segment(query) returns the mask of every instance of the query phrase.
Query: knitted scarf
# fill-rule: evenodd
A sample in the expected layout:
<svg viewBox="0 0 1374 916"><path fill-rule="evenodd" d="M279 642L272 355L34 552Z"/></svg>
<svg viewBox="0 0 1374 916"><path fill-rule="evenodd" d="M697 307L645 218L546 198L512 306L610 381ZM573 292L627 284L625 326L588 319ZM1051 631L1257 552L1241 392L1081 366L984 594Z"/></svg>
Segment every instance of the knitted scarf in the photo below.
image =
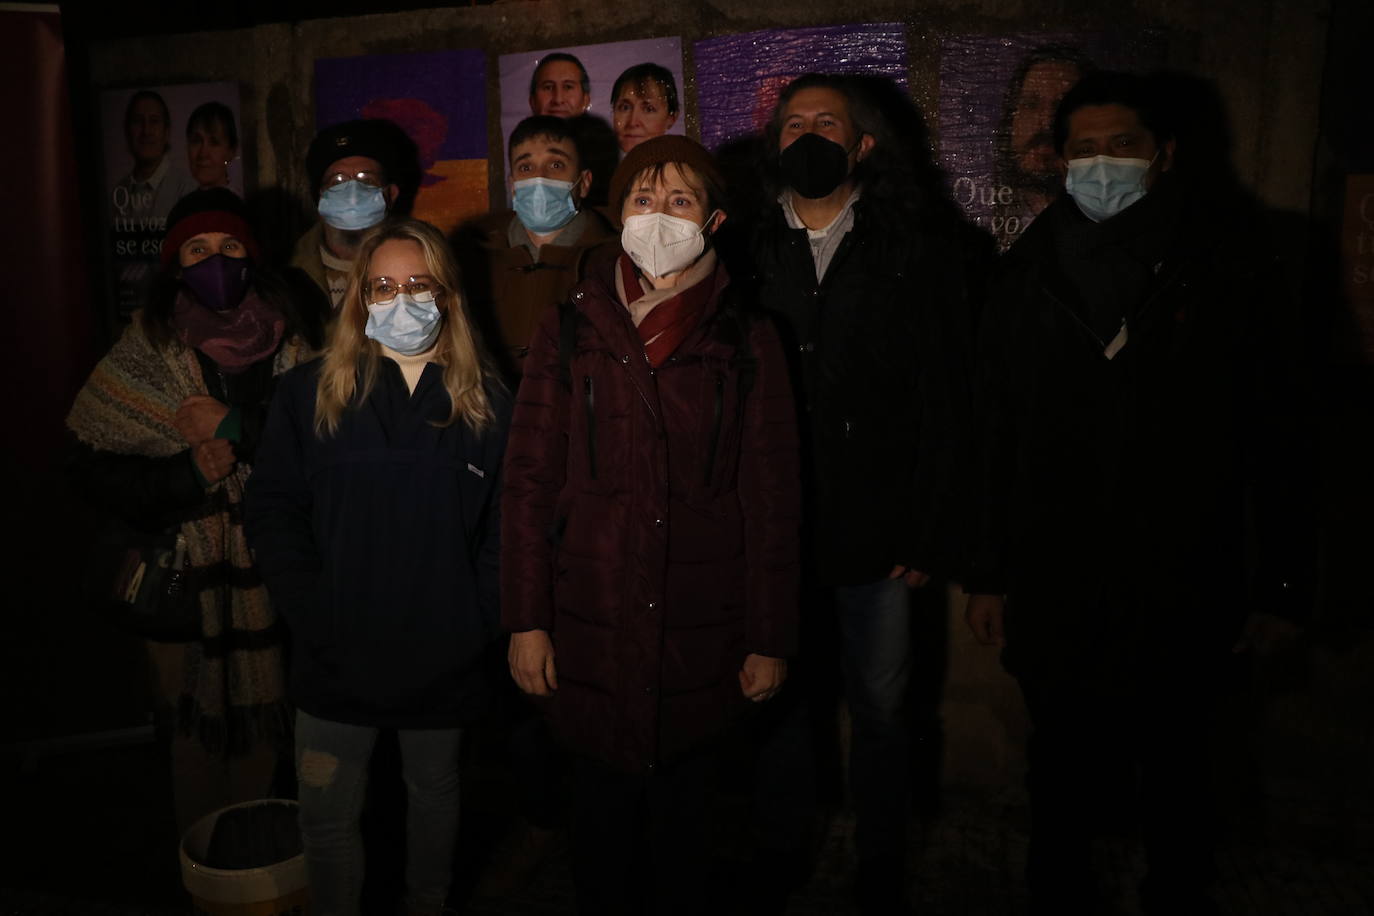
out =
<svg viewBox="0 0 1374 916"><path fill-rule="evenodd" d="M188 643L185 680L178 706L178 725L184 734L196 736L212 754L241 753L257 743L285 741L291 725L285 697L281 630L253 562L243 533L241 505L250 468L240 462L231 474L208 489L206 503L179 526L188 546L188 583L198 591L203 635L199 641ZM156 346L145 334L137 316L93 372L73 404L66 423L80 441L93 448L128 455L169 456L189 447L173 425L175 411L187 395L207 393L195 352L176 340ZM307 344L293 336L272 356L274 376L311 356Z"/></svg>

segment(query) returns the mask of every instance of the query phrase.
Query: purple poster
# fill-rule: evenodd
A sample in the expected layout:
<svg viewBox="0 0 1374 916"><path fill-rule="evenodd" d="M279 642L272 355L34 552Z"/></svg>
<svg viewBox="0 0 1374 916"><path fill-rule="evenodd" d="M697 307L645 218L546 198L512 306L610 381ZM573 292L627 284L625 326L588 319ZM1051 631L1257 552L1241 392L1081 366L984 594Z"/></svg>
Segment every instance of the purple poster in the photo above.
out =
<svg viewBox="0 0 1374 916"><path fill-rule="evenodd" d="M158 267L167 214L181 197L198 188L225 186L243 195L243 167L239 134L239 91L236 83L219 82L178 85L137 87L100 93L106 222L110 229L107 255L116 313L122 321L144 304Z"/></svg>
<svg viewBox="0 0 1374 916"><path fill-rule="evenodd" d="M1088 68L1147 71L1163 64L1165 45L1164 33L1150 30L1127 32L1083 33L1068 32L957 36L942 41L940 65L940 155L956 200L970 219L992 233L1004 251L1059 192L1062 180L1051 134L1054 111L1060 99Z"/></svg>
<svg viewBox="0 0 1374 916"><path fill-rule="evenodd" d="M316 123L318 128L358 118L381 118L394 122L408 134L418 148L422 178L412 214L448 232L464 220L488 210L485 54L480 49L320 59L315 64Z"/></svg>
<svg viewBox="0 0 1374 916"><path fill-rule="evenodd" d="M809 72L842 73L889 77L901 87L907 85L907 47L902 23L878 23L826 27L760 31L699 41L694 44L699 119L702 143L713 151L729 140L760 132L767 123L782 88L797 77Z"/></svg>

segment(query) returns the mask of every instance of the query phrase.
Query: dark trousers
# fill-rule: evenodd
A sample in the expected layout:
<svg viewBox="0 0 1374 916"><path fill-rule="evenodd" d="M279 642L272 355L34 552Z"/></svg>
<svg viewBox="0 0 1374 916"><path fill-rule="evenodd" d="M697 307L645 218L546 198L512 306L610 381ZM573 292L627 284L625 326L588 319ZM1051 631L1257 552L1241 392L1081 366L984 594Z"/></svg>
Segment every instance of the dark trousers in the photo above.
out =
<svg viewBox="0 0 1374 916"><path fill-rule="evenodd" d="M1090 842L1105 812L1118 811L1137 799L1148 870L1142 891L1148 911L1188 913L1213 878L1214 811L1210 782L1210 741L1216 698L1214 678L1188 675L1177 669L1159 671L1156 682L1129 686L1072 684L1022 677L1020 682L1032 723L1028 776L1032 821L1027 877L1036 912L1094 913L1095 881L1090 866Z"/></svg>
<svg viewBox="0 0 1374 916"><path fill-rule="evenodd" d="M644 916L652 914L696 914L716 912L717 895L707 847L708 812L719 762L715 752L703 752L638 774L627 774L594 760L575 756L571 762L573 865L579 912L587 916Z"/></svg>

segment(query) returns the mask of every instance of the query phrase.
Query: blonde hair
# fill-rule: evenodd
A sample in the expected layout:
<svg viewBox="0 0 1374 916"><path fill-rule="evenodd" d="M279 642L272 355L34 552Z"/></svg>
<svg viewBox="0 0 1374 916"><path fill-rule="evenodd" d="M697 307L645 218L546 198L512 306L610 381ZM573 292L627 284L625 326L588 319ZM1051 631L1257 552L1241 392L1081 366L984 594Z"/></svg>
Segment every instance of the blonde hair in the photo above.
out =
<svg viewBox="0 0 1374 916"><path fill-rule="evenodd" d="M443 366L443 382L452 404L450 416L437 426L448 426L461 418L474 432L480 432L495 418L484 384L498 377L477 343L459 285L459 272L446 240L435 227L418 219L384 221L364 238L349 276L347 289L328 336L318 381L314 425L317 436L334 435L345 408L362 404L375 386L381 345L364 335L368 312L365 293L371 259L382 243L395 240L414 242L421 247L428 272L443 290L437 299L445 321L434 349L434 361Z"/></svg>

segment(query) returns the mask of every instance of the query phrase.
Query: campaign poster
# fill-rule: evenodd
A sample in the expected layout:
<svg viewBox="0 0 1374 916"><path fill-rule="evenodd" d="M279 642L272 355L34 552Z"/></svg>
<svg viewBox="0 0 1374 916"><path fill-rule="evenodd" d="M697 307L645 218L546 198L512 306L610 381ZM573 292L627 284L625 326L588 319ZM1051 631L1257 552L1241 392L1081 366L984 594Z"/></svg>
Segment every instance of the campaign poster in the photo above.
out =
<svg viewBox="0 0 1374 916"><path fill-rule="evenodd" d="M907 44L902 23L876 23L807 28L766 30L702 40L693 45L701 142L713 151L730 141L762 132L772 114L781 90L796 77L815 72L887 77L904 89L907 84Z"/></svg>
<svg viewBox="0 0 1374 916"><path fill-rule="evenodd" d="M1164 64L1165 34L1156 30L1101 32L1053 32L952 36L941 41L939 103L940 157L955 199L970 219L993 235L1000 249L1005 251L1059 192L1062 182L1052 138L1053 115L1061 98L1090 69L1111 69L1144 72Z"/></svg>
<svg viewBox="0 0 1374 916"><path fill-rule="evenodd" d="M421 179L411 214L448 233L464 220L488 210L486 72L485 52L478 50L438 51L321 59L315 63L316 124L318 129L358 118L387 119L401 128L416 145Z"/></svg>
<svg viewBox="0 0 1374 916"><path fill-rule="evenodd" d="M108 228L106 257L116 317L122 322L145 304L160 262L160 251L167 215L180 198L195 189L223 186L243 195L243 173L239 86L234 82L218 82L138 87L104 91L100 94L105 213L102 218Z"/></svg>
<svg viewBox="0 0 1374 916"><path fill-rule="evenodd" d="M1361 350L1367 359L1374 359L1374 175L1366 174L1347 175L1343 226L1341 242L1343 290L1357 326Z"/></svg>
<svg viewBox="0 0 1374 916"><path fill-rule="evenodd" d="M507 172L508 154L504 144L520 121L536 113L575 119L580 145L594 176L591 202L600 204L611 173L625 153L639 143L664 134L686 135L686 120L681 38L667 37L528 51L499 57L503 173ZM622 84L613 99L617 82Z"/></svg>

